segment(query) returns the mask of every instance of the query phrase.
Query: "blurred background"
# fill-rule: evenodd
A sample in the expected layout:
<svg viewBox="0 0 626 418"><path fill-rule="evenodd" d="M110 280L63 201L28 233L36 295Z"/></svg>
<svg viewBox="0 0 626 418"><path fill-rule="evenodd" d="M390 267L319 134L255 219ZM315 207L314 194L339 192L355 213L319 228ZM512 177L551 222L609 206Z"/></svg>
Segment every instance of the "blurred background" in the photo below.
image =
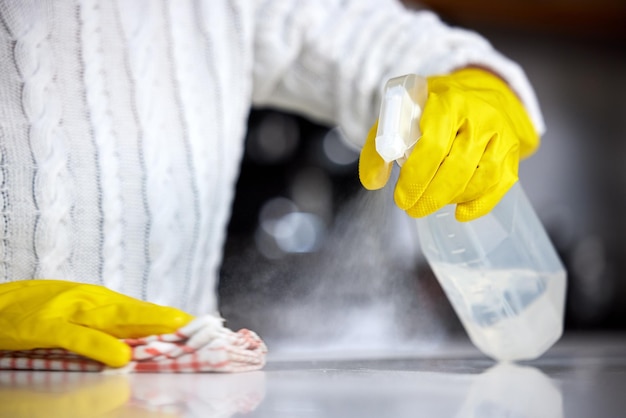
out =
<svg viewBox="0 0 626 418"><path fill-rule="evenodd" d="M368 193L358 184L357 154L344 146L338 130L314 124L297 116L269 110L255 110L250 116L246 149L226 246L220 286L221 311L231 328L248 327L260 333L273 348L294 349L313 345L318 349L371 349L404 348L414 351L430 351L449 338L462 335L463 330L419 250L413 222L393 206L392 187ZM566 332L626 332L626 246L622 240L626 232L626 57L626 3L620 0L515 0L499 1L427 0L419 3L405 0L407 7L427 7L437 12L446 23L479 31L499 50L523 66L537 91L548 129L539 152L521 164L520 179L559 252L568 271Z"/></svg>

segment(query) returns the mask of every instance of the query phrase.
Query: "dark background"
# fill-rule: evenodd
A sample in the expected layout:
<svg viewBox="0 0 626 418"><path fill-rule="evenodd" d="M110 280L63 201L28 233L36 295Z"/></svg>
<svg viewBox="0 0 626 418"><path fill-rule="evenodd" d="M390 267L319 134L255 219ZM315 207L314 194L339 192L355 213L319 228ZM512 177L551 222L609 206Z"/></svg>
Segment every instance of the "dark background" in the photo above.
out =
<svg viewBox="0 0 626 418"><path fill-rule="evenodd" d="M231 328L251 327L276 346L287 348L300 346L382 348L405 346L414 350L429 350L448 336L462 333L461 327L419 251L412 222L392 206L391 186L380 192L365 192L358 183L356 153L342 146L339 132L295 116L271 110L254 110L250 116L247 147L233 209L220 284L221 311ZM536 89L548 128L539 152L520 166L520 179L568 269L566 331L626 331L626 216L626 62L625 43L626 5L620 1L484 1L429 0L421 3L438 12L444 21L480 32L499 50L522 65Z"/></svg>

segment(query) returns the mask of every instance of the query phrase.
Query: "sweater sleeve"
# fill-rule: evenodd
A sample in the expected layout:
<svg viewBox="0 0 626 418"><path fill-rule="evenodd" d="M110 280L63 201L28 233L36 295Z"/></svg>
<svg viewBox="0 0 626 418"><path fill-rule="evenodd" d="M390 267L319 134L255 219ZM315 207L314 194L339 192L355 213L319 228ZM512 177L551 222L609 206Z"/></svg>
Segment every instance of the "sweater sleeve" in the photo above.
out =
<svg viewBox="0 0 626 418"><path fill-rule="evenodd" d="M446 25L433 12L409 10L395 0L264 0L258 6L256 18L253 104L257 106L269 106L299 113L324 123L341 126L351 144L361 147L368 130L377 116L383 85L389 78L410 73L426 76L445 73L470 65L478 65L489 69L505 79L523 102L538 132L542 134L545 129L543 118L534 91L521 67L494 49L488 41L475 32Z"/></svg>

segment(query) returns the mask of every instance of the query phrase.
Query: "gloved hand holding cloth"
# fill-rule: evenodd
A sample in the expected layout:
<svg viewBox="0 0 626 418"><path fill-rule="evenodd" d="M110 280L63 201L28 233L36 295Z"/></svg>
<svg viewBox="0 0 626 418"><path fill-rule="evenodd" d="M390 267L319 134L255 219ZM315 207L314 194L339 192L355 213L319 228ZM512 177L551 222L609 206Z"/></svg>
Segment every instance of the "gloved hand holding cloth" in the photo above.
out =
<svg viewBox="0 0 626 418"><path fill-rule="evenodd" d="M394 194L395 204L412 217L421 217L431 214L447 204L456 204L456 218L461 221L469 221L489 213L518 179L518 167L520 159L530 155L539 145L539 137L521 101L503 80L488 71L476 68L467 68L446 75L428 77L428 96L420 122L421 137L400 171ZM360 155L359 170L361 182L369 190L381 189L388 181L391 171L391 164L384 161L378 154L375 147L377 125L373 125Z"/></svg>
<svg viewBox="0 0 626 418"><path fill-rule="evenodd" d="M116 368L131 366L127 371L168 372L187 371L243 371L260 369L264 364L266 348L263 342L250 330L231 331L224 327L222 319L210 315L197 318L181 310L135 299L100 286L55 280L25 280L0 285L0 369L74 370L93 371L105 370L105 366Z"/></svg>
<svg viewBox="0 0 626 418"><path fill-rule="evenodd" d="M96 360L112 367L125 366L131 359L131 348L119 339L144 337L155 334L171 333L190 322L194 317L178 309L141 301L113 291L102 286L55 280L23 280L0 285L0 350L24 350L40 348L62 348L83 356Z"/></svg>

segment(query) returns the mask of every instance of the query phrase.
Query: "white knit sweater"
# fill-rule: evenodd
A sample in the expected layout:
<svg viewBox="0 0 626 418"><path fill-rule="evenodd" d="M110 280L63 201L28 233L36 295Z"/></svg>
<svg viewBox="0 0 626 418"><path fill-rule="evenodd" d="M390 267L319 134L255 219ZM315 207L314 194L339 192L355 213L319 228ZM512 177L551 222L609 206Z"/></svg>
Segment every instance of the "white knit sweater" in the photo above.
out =
<svg viewBox="0 0 626 418"><path fill-rule="evenodd" d="M494 51L486 41L474 33L444 26L434 14L408 12L392 1L343 0L0 0L0 282L38 278L51 278L102 284L128 295L181 308L197 314L215 312L217 274L241 155L248 112L252 105L279 107L304 114L318 121L340 125L357 146L376 116L381 86L387 78L411 72L426 75L445 72L472 63L490 67L506 78L523 100L540 132L544 127L535 97L521 68Z"/></svg>

